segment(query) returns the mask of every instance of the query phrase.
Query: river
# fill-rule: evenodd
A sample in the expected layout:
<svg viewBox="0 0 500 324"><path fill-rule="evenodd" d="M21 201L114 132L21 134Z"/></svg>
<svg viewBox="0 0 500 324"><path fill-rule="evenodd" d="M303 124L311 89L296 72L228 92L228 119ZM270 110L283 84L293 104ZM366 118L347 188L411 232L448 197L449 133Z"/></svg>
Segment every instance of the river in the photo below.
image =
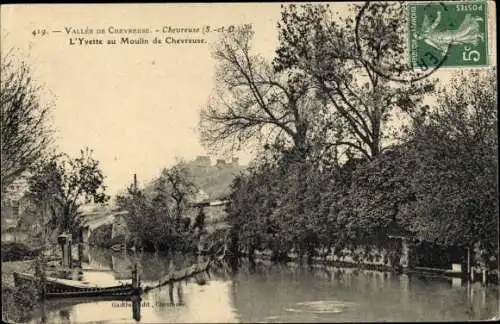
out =
<svg viewBox="0 0 500 324"><path fill-rule="evenodd" d="M356 322L379 321L455 321L491 319L499 314L499 289L494 284L484 288L479 284L469 285L448 279L401 275L381 272L320 266L302 267L291 265L273 265L269 263L258 263L254 269L244 266L234 275L224 269L213 270L206 276L206 285L194 279L176 284L172 290L168 286L153 290L143 295L141 301L131 301L83 299L49 300L44 303L46 323L133 323L138 319L141 323L246 322ZM87 274L93 280L105 280L109 278L124 279L129 275L133 257L128 255L95 249L90 251L90 263L94 266L112 268L111 272L95 272ZM176 258L144 253L138 261L143 282L159 279L171 269L188 265L194 259ZM40 314L32 323L40 323Z"/></svg>

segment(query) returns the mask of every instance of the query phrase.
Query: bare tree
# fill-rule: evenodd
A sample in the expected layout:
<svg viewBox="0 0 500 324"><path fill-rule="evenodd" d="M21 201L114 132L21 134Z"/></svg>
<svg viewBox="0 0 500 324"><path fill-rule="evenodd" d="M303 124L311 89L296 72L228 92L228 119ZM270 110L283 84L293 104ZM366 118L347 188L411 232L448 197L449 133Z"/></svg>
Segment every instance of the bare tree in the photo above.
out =
<svg viewBox="0 0 500 324"><path fill-rule="evenodd" d="M275 71L282 72L299 70L310 76L318 90L318 96L329 103L330 113L325 117L330 121L331 127L323 128L323 147L346 147L366 158L371 159L379 154L395 131L391 126L398 117L397 112L417 112L422 106L423 94L433 90L434 81L429 79L419 81L403 83L392 81L380 74L380 70L395 75L402 69L402 64L405 60L404 20L406 7L399 2L381 3L371 3L360 17L361 6L354 5L350 14L345 17L334 18L328 6L319 4L293 5L283 7L280 25L280 42L274 62Z"/></svg>
<svg viewBox="0 0 500 324"><path fill-rule="evenodd" d="M5 190L12 182L41 158L50 141L50 130L47 126L47 115L50 107L42 104L40 100L40 93L42 89L32 80L30 68L24 61L16 62L12 51L1 57L1 88L0 92L1 112L1 189L3 194Z"/></svg>
<svg viewBox="0 0 500 324"><path fill-rule="evenodd" d="M214 149L227 148L228 144L231 149L239 148L254 141L283 148L293 148L303 153L308 152L308 137L311 126L311 117L318 108L316 101L312 100L313 91L306 76L298 72L290 71L283 73L276 73L270 64L261 57L251 53L251 42L253 35L252 30L239 30L234 32L224 34L217 46L213 56L217 62L216 81L216 88L206 107L202 110L200 124L202 142L206 147Z"/></svg>

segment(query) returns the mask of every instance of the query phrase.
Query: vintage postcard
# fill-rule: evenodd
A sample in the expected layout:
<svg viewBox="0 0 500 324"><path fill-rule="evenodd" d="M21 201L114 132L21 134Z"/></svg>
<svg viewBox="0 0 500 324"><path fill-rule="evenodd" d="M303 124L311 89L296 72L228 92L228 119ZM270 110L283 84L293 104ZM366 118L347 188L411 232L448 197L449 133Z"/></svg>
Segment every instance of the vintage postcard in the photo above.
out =
<svg viewBox="0 0 500 324"><path fill-rule="evenodd" d="M499 226L496 7L494 0L442 1L230 3L72 4L6 4L1 6L1 203L2 321L6 323L111 323L395 322L499 320Z"/></svg>

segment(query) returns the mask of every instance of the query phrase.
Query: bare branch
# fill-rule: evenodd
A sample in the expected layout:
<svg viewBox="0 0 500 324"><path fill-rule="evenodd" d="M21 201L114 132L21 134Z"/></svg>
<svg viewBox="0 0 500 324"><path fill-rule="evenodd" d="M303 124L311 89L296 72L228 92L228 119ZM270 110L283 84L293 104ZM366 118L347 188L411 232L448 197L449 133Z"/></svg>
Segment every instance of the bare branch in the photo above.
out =
<svg viewBox="0 0 500 324"><path fill-rule="evenodd" d="M31 77L31 72L25 61L17 62L11 51L1 58L1 87L0 95L1 113L0 117L1 147L1 184L3 193L10 184L24 172L29 170L43 155L51 142L51 131L47 125L49 106L43 105L40 101L41 88L35 84Z"/></svg>

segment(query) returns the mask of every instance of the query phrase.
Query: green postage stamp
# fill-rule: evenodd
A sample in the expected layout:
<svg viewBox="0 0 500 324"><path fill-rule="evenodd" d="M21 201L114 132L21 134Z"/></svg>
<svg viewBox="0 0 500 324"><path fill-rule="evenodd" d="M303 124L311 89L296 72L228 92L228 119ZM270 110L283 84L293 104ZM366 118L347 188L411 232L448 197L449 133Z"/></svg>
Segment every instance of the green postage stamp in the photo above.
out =
<svg viewBox="0 0 500 324"><path fill-rule="evenodd" d="M409 3L409 52L411 66L424 69L437 66L448 67L465 67L486 66L488 62L488 48L487 9L488 3L484 1L469 1L467 2L443 2Z"/></svg>

